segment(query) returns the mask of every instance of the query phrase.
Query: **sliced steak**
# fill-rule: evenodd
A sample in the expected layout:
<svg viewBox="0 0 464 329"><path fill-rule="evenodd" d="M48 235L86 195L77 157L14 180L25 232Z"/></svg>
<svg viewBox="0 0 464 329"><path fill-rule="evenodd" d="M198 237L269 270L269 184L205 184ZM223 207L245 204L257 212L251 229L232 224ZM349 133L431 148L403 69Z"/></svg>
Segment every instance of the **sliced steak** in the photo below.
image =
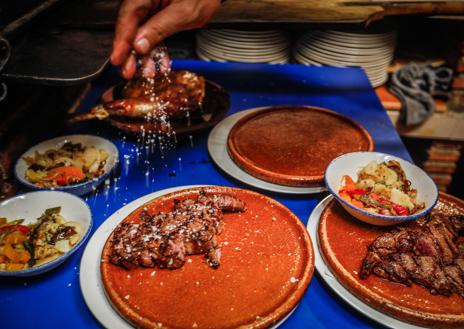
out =
<svg viewBox="0 0 464 329"><path fill-rule="evenodd" d="M205 254L209 266L216 267L220 265L221 250L216 242L216 237L222 230L223 211L246 211L244 202L230 195L208 195L202 191L196 200L191 199L175 200L173 210L169 212L160 212L153 216L146 211L142 211L138 223L124 222L115 229L111 242L110 261L114 264L130 269L140 266L145 267L156 267L174 269L182 267L186 260L185 256L195 254Z"/></svg>
<svg viewBox="0 0 464 329"><path fill-rule="evenodd" d="M368 252L361 265L360 278L365 279L372 273L380 277L391 281L408 285L414 282L425 287L435 294L449 295L453 293L457 293L464 297L464 239L462 233L464 225L464 215L446 216L437 212L433 213L410 224L395 228L376 238L369 247Z"/></svg>

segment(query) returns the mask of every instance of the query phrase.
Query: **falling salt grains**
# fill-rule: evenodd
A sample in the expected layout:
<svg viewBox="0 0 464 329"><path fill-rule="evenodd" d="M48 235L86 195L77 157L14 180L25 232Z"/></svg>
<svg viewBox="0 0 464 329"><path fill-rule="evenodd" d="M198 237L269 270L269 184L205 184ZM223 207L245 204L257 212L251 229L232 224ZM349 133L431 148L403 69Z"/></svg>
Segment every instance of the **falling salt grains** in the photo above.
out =
<svg viewBox="0 0 464 329"><path fill-rule="evenodd" d="M187 126L190 127L191 125L191 121L190 112L187 111L185 115L185 116L187 120Z"/></svg>
<svg viewBox="0 0 464 329"><path fill-rule="evenodd" d="M291 277L290 280L291 283L295 283L299 281L300 280L294 277Z"/></svg>
<svg viewBox="0 0 464 329"><path fill-rule="evenodd" d="M192 263L192 259L188 259L187 261L188 263Z"/></svg>
<svg viewBox="0 0 464 329"><path fill-rule="evenodd" d="M130 295L126 295L125 297L124 295L124 299L128 300L130 297Z"/></svg>
<svg viewBox="0 0 464 329"><path fill-rule="evenodd" d="M197 280L195 284L198 286L200 285L200 282L198 281Z"/></svg>
<svg viewBox="0 0 464 329"><path fill-rule="evenodd" d="M179 168L179 172L182 172L182 159L180 156L178 159Z"/></svg>
<svg viewBox="0 0 464 329"><path fill-rule="evenodd" d="M226 241L223 243L225 246L229 245L229 243L230 242Z"/></svg>
<svg viewBox="0 0 464 329"><path fill-rule="evenodd" d="M105 199L107 202L109 197L110 183L110 179L105 179L104 184L104 193L103 191L105 198Z"/></svg>
<svg viewBox="0 0 464 329"><path fill-rule="evenodd" d="M151 277L154 277L156 275L156 271L152 271L150 274Z"/></svg>
<svg viewBox="0 0 464 329"><path fill-rule="evenodd" d="M72 286L71 282L70 284L69 282L67 285L68 288Z"/></svg>
<svg viewBox="0 0 464 329"><path fill-rule="evenodd" d="M197 328L198 326L196 322L194 324L193 322L192 328Z"/></svg>
<svg viewBox="0 0 464 329"><path fill-rule="evenodd" d="M193 136L191 135L189 135L189 139L191 148L194 148Z"/></svg>
<svg viewBox="0 0 464 329"><path fill-rule="evenodd" d="M145 173L145 186L148 187L149 187L150 181L150 173L148 169Z"/></svg>
<svg viewBox="0 0 464 329"><path fill-rule="evenodd" d="M126 154L124 156L124 170L125 176L128 176L130 164L130 155Z"/></svg>
<svg viewBox="0 0 464 329"><path fill-rule="evenodd" d="M272 219L272 221L276 221L276 217L273 216Z"/></svg>

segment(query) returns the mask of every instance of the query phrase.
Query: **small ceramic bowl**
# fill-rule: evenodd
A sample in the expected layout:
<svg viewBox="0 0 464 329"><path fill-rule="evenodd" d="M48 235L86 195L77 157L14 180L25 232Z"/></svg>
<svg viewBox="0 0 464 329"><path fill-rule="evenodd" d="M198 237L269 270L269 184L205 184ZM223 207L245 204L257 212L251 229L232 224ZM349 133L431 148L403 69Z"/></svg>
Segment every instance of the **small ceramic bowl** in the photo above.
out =
<svg viewBox="0 0 464 329"><path fill-rule="evenodd" d="M338 201L343 207L347 211L354 217L364 222L375 225L384 226L393 225L416 219L423 216L432 210L438 199L438 189L433 181L422 169L411 163L395 156L376 152L354 152L339 156L330 163L325 172L325 182L330 192ZM384 162L390 160L395 160L399 162L405 173L407 178L411 183L413 188L417 189L417 200L425 202L425 207L421 212L406 216L388 216L369 212L359 208L349 203L340 197L338 192L340 189L342 181L344 175L348 175L356 181L358 176L358 171L372 161L379 163Z"/></svg>
<svg viewBox="0 0 464 329"><path fill-rule="evenodd" d="M90 209L86 203L80 198L72 194L58 191L37 191L15 196L0 203L0 217L4 217L10 220L19 219L24 219L24 224L30 224L35 222L43 213L46 209L56 207L61 207L61 215L68 221L73 221L78 222L82 226L83 232L81 239L67 252L52 261L33 267L27 269L15 271L0 271L0 277L24 277L38 275L51 270L61 264L68 258L83 244L90 234L93 223Z"/></svg>
<svg viewBox="0 0 464 329"><path fill-rule="evenodd" d="M42 142L32 147L23 154L17 161L15 167L15 176L22 184L31 189L38 190L52 190L63 191L78 195L83 195L96 189L106 178L114 168L119 160L119 155L118 150L114 144L108 140L97 136L89 135L69 135L55 138ZM65 142L80 143L85 146L93 146L99 149L105 150L109 156L106 162L103 174L96 178L80 183L63 187L49 188L38 187L31 183L25 178L25 174L28 167L24 157L29 156L33 156L35 152L43 153L48 150L61 148Z"/></svg>

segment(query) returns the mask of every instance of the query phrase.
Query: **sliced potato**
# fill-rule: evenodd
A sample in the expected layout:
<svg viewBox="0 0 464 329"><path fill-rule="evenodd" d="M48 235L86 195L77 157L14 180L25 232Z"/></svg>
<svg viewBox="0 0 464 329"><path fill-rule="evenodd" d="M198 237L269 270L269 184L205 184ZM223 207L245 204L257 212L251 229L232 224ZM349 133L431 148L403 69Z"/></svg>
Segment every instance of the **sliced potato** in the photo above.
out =
<svg viewBox="0 0 464 329"><path fill-rule="evenodd" d="M391 191L391 195L390 200L395 203L405 207L411 210L415 207L414 204L408 195L404 193L398 189L392 187Z"/></svg>
<svg viewBox="0 0 464 329"><path fill-rule="evenodd" d="M360 189L362 189L369 190L373 188L375 184L375 182L374 180L370 178L365 178L367 179L360 180L357 184L356 182L356 187Z"/></svg>
<svg viewBox="0 0 464 329"><path fill-rule="evenodd" d="M65 239L66 240L60 240L55 243L55 247L59 252L64 253L70 250L71 248L71 246L69 240Z"/></svg>
<svg viewBox="0 0 464 329"><path fill-rule="evenodd" d="M83 159L84 167L87 168L88 168L97 161L100 155L100 154L95 147L87 147L84 152L83 155Z"/></svg>

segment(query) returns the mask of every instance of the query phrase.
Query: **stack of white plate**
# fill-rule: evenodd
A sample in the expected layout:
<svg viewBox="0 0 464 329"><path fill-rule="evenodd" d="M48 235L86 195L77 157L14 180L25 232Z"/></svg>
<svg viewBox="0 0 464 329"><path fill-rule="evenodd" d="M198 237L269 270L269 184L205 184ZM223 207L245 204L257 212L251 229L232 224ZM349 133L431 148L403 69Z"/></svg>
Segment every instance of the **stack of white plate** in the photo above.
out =
<svg viewBox="0 0 464 329"><path fill-rule="evenodd" d="M278 30L256 30L252 31L225 29L206 29L198 32L196 36L197 43L196 52L200 59L211 61L218 61L223 62L228 61L254 63L264 63L281 64L288 63L290 43L283 32Z"/></svg>
<svg viewBox="0 0 464 329"><path fill-rule="evenodd" d="M312 31L304 34L296 43L293 50L294 59L298 63L309 65L319 64L344 67L350 66L357 67L362 67L366 72L371 83L374 87L384 84L388 78L388 68L393 58L396 40L396 31L374 32L368 30L350 31L329 30L327 31Z"/></svg>

